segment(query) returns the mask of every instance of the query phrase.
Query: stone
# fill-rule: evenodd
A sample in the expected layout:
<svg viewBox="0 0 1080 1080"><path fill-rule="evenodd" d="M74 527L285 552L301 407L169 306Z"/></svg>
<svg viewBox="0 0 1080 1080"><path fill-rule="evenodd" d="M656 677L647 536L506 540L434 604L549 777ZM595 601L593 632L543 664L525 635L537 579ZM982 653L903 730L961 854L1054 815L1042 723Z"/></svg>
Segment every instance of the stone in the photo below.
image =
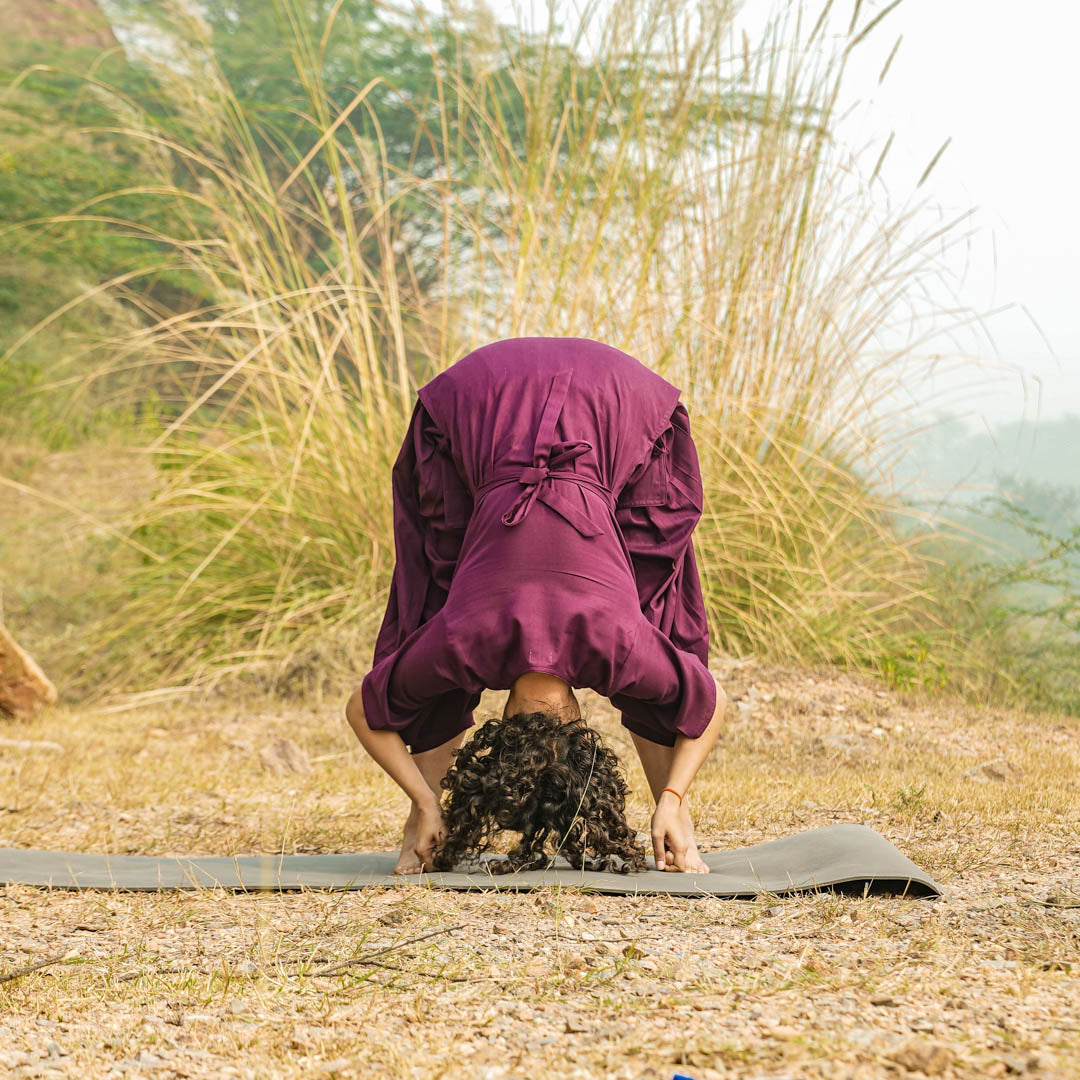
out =
<svg viewBox="0 0 1080 1080"><path fill-rule="evenodd" d="M1020 1074L1038 1069L1042 1063L1039 1054L1011 1054L1002 1059L1006 1069L1010 1074Z"/></svg>
<svg viewBox="0 0 1080 1080"><path fill-rule="evenodd" d="M29 654L18 645L0 622L0 713L5 713L17 719L29 719L41 706L55 704L58 699L56 688Z"/></svg>
<svg viewBox="0 0 1080 1080"><path fill-rule="evenodd" d="M940 1044L921 1041L911 1041L887 1055L889 1059L910 1072L921 1072L928 1076L941 1076L951 1063L952 1056L948 1048Z"/></svg>
<svg viewBox="0 0 1080 1080"><path fill-rule="evenodd" d="M1018 778L1022 774L1022 770L1016 765L1004 758L998 758L983 762L963 773L960 778L978 781L1004 782Z"/></svg>
<svg viewBox="0 0 1080 1080"><path fill-rule="evenodd" d="M265 769L278 775L283 775L288 773L309 774L313 771L305 752L292 740L287 738L279 738L262 749L259 754L260 762Z"/></svg>

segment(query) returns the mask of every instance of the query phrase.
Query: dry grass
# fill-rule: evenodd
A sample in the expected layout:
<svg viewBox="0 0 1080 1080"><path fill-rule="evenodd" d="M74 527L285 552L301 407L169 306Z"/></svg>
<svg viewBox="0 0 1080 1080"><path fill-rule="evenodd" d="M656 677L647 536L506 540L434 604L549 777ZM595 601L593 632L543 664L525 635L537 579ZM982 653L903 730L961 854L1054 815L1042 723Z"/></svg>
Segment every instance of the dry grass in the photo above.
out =
<svg viewBox="0 0 1080 1080"><path fill-rule="evenodd" d="M19 640L44 665L67 699L77 678L76 655L91 626L102 616L103 598L119 570L129 567L134 551L116 537L117 519L151 493L154 472L145 456L128 448L101 442L66 451L47 451L40 443L0 441L0 616Z"/></svg>
<svg viewBox="0 0 1080 1080"><path fill-rule="evenodd" d="M477 345L519 335L588 336L625 349L680 386L692 417L706 491L698 551L713 638L728 650L885 670L932 637L934 660L963 672L977 663L929 590L921 548L895 529L893 487L884 469L901 426L890 401L933 358L920 356L921 336L966 317L928 304L943 247L963 241L962 229L900 195L887 209L874 194L869 165L829 137L848 58L881 20L857 2L847 34L826 31L830 3L787 6L754 43L735 33L735 3L709 4L708 19L690 18L691 5L632 0L582 13L581 35L597 44L587 55L559 45L552 25L530 43L497 40L481 18L456 28L412 27L421 98L361 63L347 105L316 57L339 27L335 4L324 21L298 17L303 3L275 4L302 90L288 111L298 127L286 139L272 110L251 109L219 63L208 27L171 5L159 36L139 34L163 104L133 101L94 82L92 91L117 114L108 136L143 161L153 180L127 196L167 214L169 235L120 213L105 196L52 221L54 227L113 227L148 244L192 289L165 306L126 272L90 290L140 316L130 327L95 339L63 360L50 386L137 410L156 471L155 487L126 520L150 557L130 564L82 658L83 687L134 687L271 671L343 634L376 631L393 559L388 473L420 384ZM396 158L375 89L397 104L418 160ZM162 64L156 41L168 40L180 63ZM908 345L882 353L898 325Z"/></svg>
<svg viewBox="0 0 1080 1080"><path fill-rule="evenodd" d="M717 665L732 700L726 737L695 788L700 837L706 849L743 844L835 821L865 822L882 832L948 886L943 903L827 895L736 901L593 897L571 889L523 895L459 894L414 888L284 896L69 894L14 887L3 890L0 973L68 953L69 959L0 985L0 1009L7 1013L0 1058L16 1075L307 1076L588 1077L880 1076L925 1068L961 1078L1028 1070L1034 1075L1072 1076L1080 1065L1080 1029L1072 1004L1080 991L1080 910L1046 903L1080 902L1077 721L906 698L828 671L796 672L725 660ZM335 695L298 705L267 699L187 701L107 714L58 710L10 732L66 749L0 750L1 845L146 853L390 849L405 807L396 789L353 745ZM280 735L295 739L313 763L313 774L276 777L262 770L257 751ZM440 929L449 931L329 978L313 969ZM606 702L584 691L592 716L630 764L631 751ZM648 820L641 773L631 764L634 821ZM500 709L503 693L487 694L481 712Z"/></svg>

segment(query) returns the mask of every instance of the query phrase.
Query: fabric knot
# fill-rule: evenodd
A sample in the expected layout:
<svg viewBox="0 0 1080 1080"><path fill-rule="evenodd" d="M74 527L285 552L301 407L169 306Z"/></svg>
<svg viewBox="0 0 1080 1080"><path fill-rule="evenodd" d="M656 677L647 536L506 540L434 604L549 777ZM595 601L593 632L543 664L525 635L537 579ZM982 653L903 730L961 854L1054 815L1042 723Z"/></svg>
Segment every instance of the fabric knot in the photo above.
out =
<svg viewBox="0 0 1080 1080"><path fill-rule="evenodd" d="M523 468L518 480L524 485L539 484L550 475L550 469L545 465L540 466L531 466Z"/></svg>
<svg viewBox="0 0 1080 1080"><path fill-rule="evenodd" d="M500 519L505 526L515 526L525 518L536 501L542 501L570 524L584 537L599 536L604 527L590 519L587 509L575 505L556 490L552 481L557 479L574 483L581 488L588 487L604 495L610 506L614 506L611 490L595 479L581 475L568 466L579 457L593 450L593 444L585 440L554 441L555 428L572 375L572 369L564 369L554 374L534 441L531 463L508 475L496 475L477 488L473 498L478 499L495 486L515 482L521 485L521 492Z"/></svg>

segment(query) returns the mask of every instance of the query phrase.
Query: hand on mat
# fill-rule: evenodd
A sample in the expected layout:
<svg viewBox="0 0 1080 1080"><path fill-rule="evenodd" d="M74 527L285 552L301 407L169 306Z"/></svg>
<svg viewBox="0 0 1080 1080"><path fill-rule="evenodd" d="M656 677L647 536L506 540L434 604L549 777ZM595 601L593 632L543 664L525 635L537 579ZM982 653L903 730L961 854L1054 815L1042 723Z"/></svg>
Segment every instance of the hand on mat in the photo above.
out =
<svg viewBox="0 0 1080 1080"><path fill-rule="evenodd" d="M435 849L445 838L445 827L440 806L436 803L430 808L422 809L419 814L414 849L417 857L424 870L430 871L434 869L433 862Z"/></svg>
<svg viewBox="0 0 1080 1080"><path fill-rule="evenodd" d="M432 862L434 848L444 837L445 833L441 810L438 803L434 803L426 811L422 811L413 803L403 832L401 852L393 871L396 874L410 875L433 869Z"/></svg>
<svg viewBox="0 0 1080 1080"><path fill-rule="evenodd" d="M657 870L699 873L708 873L708 868L701 859L696 844L688 808L677 801L677 797L666 792L661 794L652 818L651 831Z"/></svg>

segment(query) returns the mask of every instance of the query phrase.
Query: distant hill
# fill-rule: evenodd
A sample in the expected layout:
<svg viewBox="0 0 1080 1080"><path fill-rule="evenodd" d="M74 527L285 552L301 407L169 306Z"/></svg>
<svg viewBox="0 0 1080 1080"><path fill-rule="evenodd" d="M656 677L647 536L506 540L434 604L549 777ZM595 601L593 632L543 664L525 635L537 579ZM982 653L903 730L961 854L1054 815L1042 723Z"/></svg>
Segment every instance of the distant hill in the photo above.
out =
<svg viewBox="0 0 1080 1080"><path fill-rule="evenodd" d="M957 417L944 417L910 440L910 448L897 471L897 478L918 502L937 502L944 498L951 502L971 503L995 491L1031 486L1065 489L1063 494L1080 492L1080 414L1067 414L1059 419L1037 422L1014 422L989 430L974 430Z"/></svg>

